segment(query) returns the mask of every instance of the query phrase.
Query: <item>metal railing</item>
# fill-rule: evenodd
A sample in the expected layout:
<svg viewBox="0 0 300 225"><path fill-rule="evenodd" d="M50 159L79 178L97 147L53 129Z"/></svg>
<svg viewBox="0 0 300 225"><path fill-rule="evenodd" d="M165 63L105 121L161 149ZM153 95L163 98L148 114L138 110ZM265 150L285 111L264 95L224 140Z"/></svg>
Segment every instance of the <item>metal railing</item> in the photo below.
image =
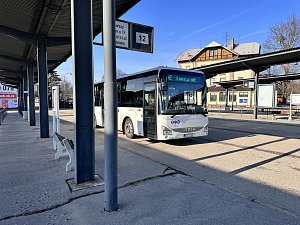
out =
<svg viewBox="0 0 300 225"><path fill-rule="evenodd" d="M5 108L1 110L0 113L0 125L1 125L3 121L7 114L7 109Z"/></svg>

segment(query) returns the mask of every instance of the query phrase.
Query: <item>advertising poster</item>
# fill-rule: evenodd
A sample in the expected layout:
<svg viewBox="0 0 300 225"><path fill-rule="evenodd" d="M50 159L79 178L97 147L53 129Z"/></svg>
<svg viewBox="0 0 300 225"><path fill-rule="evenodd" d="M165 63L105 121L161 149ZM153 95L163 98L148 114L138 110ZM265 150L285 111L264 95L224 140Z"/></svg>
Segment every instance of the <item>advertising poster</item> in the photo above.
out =
<svg viewBox="0 0 300 225"><path fill-rule="evenodd" d="M18 99L17 101L18 96L18 94L17 96L18 91L17 89L0 83L0 108L7 108L14 109L18 107Z"/></svg>

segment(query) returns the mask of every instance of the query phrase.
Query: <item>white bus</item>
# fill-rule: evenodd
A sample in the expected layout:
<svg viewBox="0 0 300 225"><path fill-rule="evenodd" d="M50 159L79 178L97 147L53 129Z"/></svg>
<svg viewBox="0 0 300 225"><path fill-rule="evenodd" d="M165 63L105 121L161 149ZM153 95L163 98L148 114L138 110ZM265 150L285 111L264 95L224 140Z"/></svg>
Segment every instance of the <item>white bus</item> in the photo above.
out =
<svg viewBox="0 0 300 225"><path fill-rule="evenodd" d="M130 75L126 74L117 77L118 101L118 130L122 131L129 139L135 136L142 136L157 140L162 140L186 138L190 137L205 136L208 134L208 119L206 105L206 99L207 89L205 76L202 72L165 67L159 67ZM103 107L104 103L103 89L104 83L100 82L95 84L95 112L96 124L99 126L104 126L104 111Z"/></svg>

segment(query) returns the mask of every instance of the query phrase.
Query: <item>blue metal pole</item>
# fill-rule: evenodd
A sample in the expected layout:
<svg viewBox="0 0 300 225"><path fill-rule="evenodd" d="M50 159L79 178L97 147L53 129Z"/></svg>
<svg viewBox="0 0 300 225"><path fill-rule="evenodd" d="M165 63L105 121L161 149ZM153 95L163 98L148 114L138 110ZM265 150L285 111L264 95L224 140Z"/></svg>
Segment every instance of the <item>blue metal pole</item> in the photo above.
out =
<svg viewBox="0 0 300 225"><path fill-rule="evenodd" d="M38 64L39 84L39 94L40 114L40 137L43 138L49 138L49 126L48 105L48 92L47 61L47 55L46 42L43 40L39 40L37 44L38 44Z"/></svg>
<svg viewBox="0 0 300 225"><path fill-rule="evenodd" d="M24 111L25 111L29 110L27 108L28 105L27 104L28 88L27 78L27 74L24 74L23 79L23 88L24 92L23 96L24 100Z"/></svg>
<svg viewBox="0 0 300 225"><path fill-rule="evenodd" d="M77 184L96 179L95 178L95 148L94 125L94 96L93 85L94 81L93 60L93 38L92 15L92 0L72 0L71 3L72 38L72 45L74 93L74 128L75 132L74 136L75 160L75 181Z"/></svg>
<svg viewBox="0 0 300 225"><path fill-rule="evenodd" d="M28 105L27 104L28 88L27 78L27 74L24 74L23 79L23 91L24 111L25 111L29 110L27 108Z"/></svg>
<svg viewBox="0 0 300 225"><path fill-rule="evenodd" d="M105 117L104 126L104 145L105 161L104 159L105 167L105 211L114 211L118 209L118 194L117 190L118 186L117 173L118 175L117 166L118 168L117 157L117 143L118 139L117 134L117 94L116 71L116 59L115 36L115 0L103 0L103 18L104 62L104 113L105 111L104 119Z"/></svg>
<svg viewBox="0 0 300 225"><path fill-rule="evenodd" d="M22 115L23 107L23 90L22 92L23 86L23 79L21 79L20 82L18 92L19 97L18 106L18 110L21 115Z"/></svg>
<svg viewBox="0 0 300 225"><path fill-rule="evenodd" d="M33 63L31 62L27 64L27 70L28 86L29 104L29 122L30 126L34 126L36 125L35 112L35 104L34 87L34 78Z"/></svg>
<svg viewBox="0 0 300 225"><path fill-rule="evenodd" d="M20 105L21 113L23 116L24 106L24 80L22 76L21 83L20 94L21 100Z"/></svg>
<svg viewBox="0 0 300 225"><path fill-rule="evenodd" d="M254 104L254 119L257 119L258 115L258 96L259 92L258 94L259 77L259 72L257 71L255 71L255 89Z"/></svg>

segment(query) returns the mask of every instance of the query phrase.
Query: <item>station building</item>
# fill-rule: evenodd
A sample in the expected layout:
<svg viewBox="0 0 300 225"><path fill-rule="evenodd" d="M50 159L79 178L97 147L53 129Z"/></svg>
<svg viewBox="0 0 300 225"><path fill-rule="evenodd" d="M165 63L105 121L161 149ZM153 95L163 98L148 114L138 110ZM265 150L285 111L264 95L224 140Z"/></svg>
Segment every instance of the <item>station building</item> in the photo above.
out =
<svg viewBox="0 0 300 225"><path fill-rule="evenodd" d="M179 55L176 59L180 68L188 69L232 60L260 55L260 46L257 42L235 44L233 38L232 38L229 45L222 45L214 41L202 48L185 50ZM219 74L212 78L207 80L208 91L207 100L207 105L212 108L214 107L225 106L226 98L226 90L217 84L218 82L243 79L254 78L255 72L249 68L249 69L241 71ZM232 89L229 89L229 105L233 107L245 106L246 107L253 107L254 101L254 91L249 88L245 88L241 86L238 86Z"/></svg>

